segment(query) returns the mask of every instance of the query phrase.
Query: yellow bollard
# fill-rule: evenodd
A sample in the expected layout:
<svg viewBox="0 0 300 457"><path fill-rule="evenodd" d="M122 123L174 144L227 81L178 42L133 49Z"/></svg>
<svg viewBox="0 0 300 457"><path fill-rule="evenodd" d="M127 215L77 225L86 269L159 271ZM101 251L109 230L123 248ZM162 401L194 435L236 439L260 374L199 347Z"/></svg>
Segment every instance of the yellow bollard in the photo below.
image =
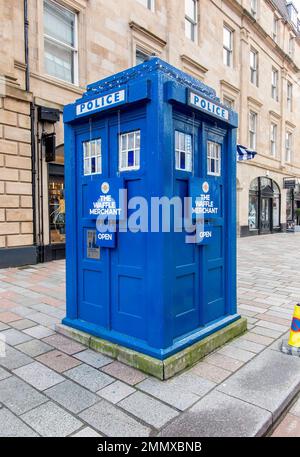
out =
<svg viewBox="0 0 300 457"><path fill-rule="evenodd" d="M290 335L288 343L291 346L296 348L300 348L300 304L297 304L295 307L291 326Z"/></svg>

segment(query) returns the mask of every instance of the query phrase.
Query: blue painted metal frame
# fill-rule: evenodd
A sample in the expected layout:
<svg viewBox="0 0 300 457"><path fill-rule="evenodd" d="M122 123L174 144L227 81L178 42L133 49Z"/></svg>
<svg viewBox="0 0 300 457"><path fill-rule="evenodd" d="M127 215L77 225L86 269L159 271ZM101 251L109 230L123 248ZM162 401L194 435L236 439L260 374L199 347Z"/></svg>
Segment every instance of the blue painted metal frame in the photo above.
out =
<svg viewBox="0 0 300 457"><path fill-rule="evenodd" d="M228 120L222 120L187 104L188 91L192 90L219 106L223 107L214 90L156 57L147 62L101 81L89 85L83 97L64 109L65 131L66 239L67 316L62 323L158 358L164 359L234 321L240 317L236 311L236 217L235 213L236 165L236 140L237 114L230 109ZM100 181L122 175L131 196L138 192L150 201L150 197L165 196L171 198L175 195L188 196L190 178L203 178L207 176L206 143L208 139L219 142L222 148L222 178L215 178L222 197L222 215L210 221L217 235L217 241L208 245L187 245L184 241L185 233L152 232L135 234L118 233L116 249L101 248L101 260L84 260L85 244L84 230L92 227L92 221L87 222L82 216L82 203L77 201L82 192L78 187L85 184L82 178L81 139L96 138L100 131L103 136L103 150L104 166ZM118 134L137 129L141 129L141 168L136 171L118 172ZM194 148L194 166L192 173L175 170L174 129L182 129L193 136ZM96 112L87 113L76 116L76 105L122 89L126 90L126 99L124 103ZM219 285L218 296L209 296L216 279ZM99 308L90 302L103 300L103 316L99 316ZM94 283L85 284L83 275L92 278ZM94 125L91 134L90 121Z"/></svg>

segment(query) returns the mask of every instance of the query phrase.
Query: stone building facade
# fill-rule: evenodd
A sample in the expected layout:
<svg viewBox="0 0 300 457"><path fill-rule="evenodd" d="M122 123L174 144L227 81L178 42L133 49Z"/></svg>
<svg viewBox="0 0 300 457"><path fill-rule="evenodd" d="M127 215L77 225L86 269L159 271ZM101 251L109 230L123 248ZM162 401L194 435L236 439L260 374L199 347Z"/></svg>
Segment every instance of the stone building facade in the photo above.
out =
<svg viewBox="0 0 300 457"><path fill-rule="evenodd" d="M239 114L238 143L258 152L253 160L238 162L238 235L249 235L284 230L296 222L300 200L298 180L300 180L300 54L299 21L293 4L280 0L110 0L13 0L0 0L1 30L0 67L0 266L18 265L59 258L64 255L64 193L63 168L64 164L62 112L63 106L79 97L87 84L141 62L153 53L213 87L223 102L233 107ZM53 137L54 131L56 140L55 156L50 157Z"/></svg>

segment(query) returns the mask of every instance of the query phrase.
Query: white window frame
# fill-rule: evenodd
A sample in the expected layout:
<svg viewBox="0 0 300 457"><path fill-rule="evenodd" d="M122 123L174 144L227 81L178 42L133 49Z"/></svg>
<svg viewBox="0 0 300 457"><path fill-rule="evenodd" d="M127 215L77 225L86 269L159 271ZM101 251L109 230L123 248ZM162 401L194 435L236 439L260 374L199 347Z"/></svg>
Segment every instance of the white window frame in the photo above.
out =
<svg viewBox="0 0 300 457"><path fill-rule="evenodd" d="M253 48L251 48L250 51L250 79L251 83L258 87L258 52ZM254 56L253 59L253 66L251 62L251 57L252 55Z"/></svg>
<svg viewBox="0 0 300 457"><path fill-rule="evenodd" d="M82 146L83 152L83 172L84 176L92 176L98 174L102 174L102 143L101 138L96 138L96 139L84 141ZM95 159L95 164L99 163L100 165L96 171L92 173L92 159ZM95 144L94 151L92 151L92 148ZM97 146L100 148L96 150ZM98 158L99 162L96 162ZM88 165L86 168L86 163Z"/></svg>
<svg viewBox="0 0 300 457"><path fill-rule="evenodd" d="M175 169L181 171L192 172L193 166L193 138L192 134L183 132L179 130L175 130L174 134L175 156ZM181 168L180 164L181 162L181 154L184 154L185 168Z"/></svg>
<svg viewBox="0 0 300 457"><path fill-rule="evenodd" d="M295 47L295 38L292 36L289 37L288 48L288 52L291 57L295 56L294 55Z"/></svg>
<svg viewBox="0 0 300 457"><path fill-rule="evenodd" d="M187 13L186 4L185 7L185 25L187 21L191 26L191 36L187 33L187 29L185 26L185 36L189 39L194 42L198 41L197 40L198 32L197 34L198 20L198 0L191 0L194 4L194 17L190 17Z"/></svg>
<svg viewBox="0 0 300 457"><path fill-rule="evenodd" d="M293 140L293 133L289 131L286 131L285 138L285 160L287 163L291 163L292 159Z"/></svg>
<svg viewBox="0 0 300 457"><path fill-rule="evenodd" d="M151 11L155 11L155 0L137 0L139 3L143 5L143 6Z"/></svg>
<svg viewBox="0 0 300 457"><path fill-rule="evenodd" d="M207 175L216 176L221 176L221 163L222 155L221 157L222 151L221 144L210 140L208 141L207 142ZM214 160L214 171L212 171L212 163Z"/></svg>
<svg viewBox="0 0 300 457"><path fill-rule="evenodd" d="M43 0L43 4L48 3L53 5L58 9L65 10L70 13L74 14L74 46L71 46L52 37L44 32L43 35L43 44L47 40L52 43L66 49L71 50L73 58L72 64L73 68L72 81L67 81L51 74L45 73L51 77L70 84L78 85L78 72L79 74L78 65L78 14L70 9L63 6L52 0Z"/></svg>
<svg viewBox="0 0 300 457"><path fill-rule="evenodd" d="M223 64L229 67L232 67L233 65L233 31L230 27L225 24L223 26ZM230 43L229 48L226 44L225 46L224 34L225 30L230 33Z"/></svg>
<svg viewBox="0 0 300 457"><path fill-rule="evenodd" d="M249 148L253 150L255 150L257 145L257 120L258 116L256 112L251 110L249 112Z"/></svg>
<svg viewBox="0 0 300 457"><path fill-rule="evenodd" d="M272 98L276 101L278 101L278 88L279 74L278 70L273 67L272 69L272 73L271 90L271 94Z"/></svg>
<svg viewBox="0 0 300 457"><path fill-rule="evenodd" d="M131 171L136 171L140 169L141 153L141 130L137 129L119 134L119 161L118 168L120 172ZM128 165L128 153L133 150L133 165ZM134 136L133 143L133 147L129 148L128 144L129 140L129 135L133 135ZM123 154L126 154L126 165L122 165ZM123 149L123 138L126 138L126 145ZM137 146L137 138L139 135L139 146Z"/></svg>
<svg viewBox="0 0 300 457"><path fill-rule="evenodd" d="M272 122L271 122L270 131L270 153L272 157L276 157L277 153L277 124Z"/></svg>
<svg viewBox="0 0 300 457"><path fill-rule="evenodd" d="M287 81L287 110L290 112L292 112L293 108L293 84L291 82Z"/></svg>
<svg viewBox="0 0 300 457"><path fill-rule="evenodd" d="M250 6L251 14L254 18L257 18L258 8L258 0L251 0L250 2Z"/></svg>
<svg viewBox="0 0 300 457"><path fill-rule="evenodd" d="M139 63L137 63L137 55L140 54L144 56L145 56L145 60L144 61L148 60L147 59L150 55L150 54L137 47L135 51L135 61L136 65L141 64ZM140 62L142 63L144 62Z"/></svg>
<svg viewBox="0 0 300 457"><path fill-rule="evenodd" d="M234 110L235 100L227 96L224 96L223 99L223 104L229 108Z"/></svg>

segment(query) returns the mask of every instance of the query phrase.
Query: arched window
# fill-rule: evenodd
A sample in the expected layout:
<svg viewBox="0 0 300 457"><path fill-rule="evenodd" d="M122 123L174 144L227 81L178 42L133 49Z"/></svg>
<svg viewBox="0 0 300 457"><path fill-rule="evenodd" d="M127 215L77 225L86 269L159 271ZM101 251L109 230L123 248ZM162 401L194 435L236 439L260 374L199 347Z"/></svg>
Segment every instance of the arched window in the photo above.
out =
<svg viewBox="0 0 300 457"><path fill-rule="evenodd" d="M269 178L265 177L258 177L251 182L249 190L249 201L248 224L250 231L259 231L259 233L267 233L273 231L273 229L280 229L280 189L276 182Z"/></svg>

